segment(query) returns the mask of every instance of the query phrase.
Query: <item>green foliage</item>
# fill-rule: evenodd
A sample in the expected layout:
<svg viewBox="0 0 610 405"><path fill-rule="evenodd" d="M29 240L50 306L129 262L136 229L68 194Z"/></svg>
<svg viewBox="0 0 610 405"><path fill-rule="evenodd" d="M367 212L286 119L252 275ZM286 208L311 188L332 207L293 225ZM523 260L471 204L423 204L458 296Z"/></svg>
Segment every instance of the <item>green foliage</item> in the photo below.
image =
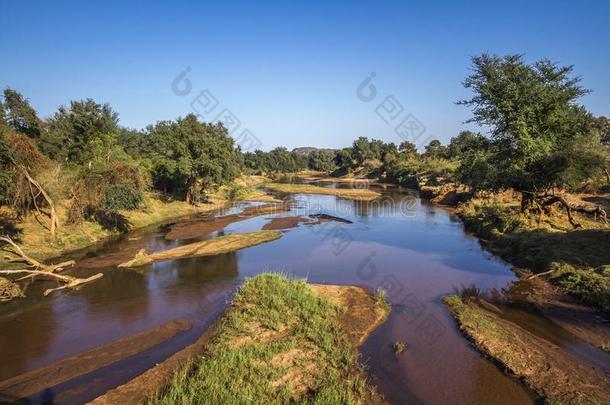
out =
<svg viewBox="0 0 610 405"><path fill-rule="evenodd" d="M488 141L484 136L479 133L475 133L471 131L461 131L457 136L452 138L448 146L448 157L452 159L460 159L466 156L474 150L484 149L487 145Z"/></svg>
<svg viewBox="0 0 610 405"><path fill-rule="evenodd" d="M183 196L190 201L197 201L200 193L228 182L237 177L240 171L238 153L233 145L233 139L229 136L225 127L220 124L211 124L198 122L196 115L190 114L184 118L180 118L175 121L163 121L147 128L147 136L149 143L153 182L156 187L162 190Z"/></svg>
<svg viewBox="0 0 610 405"><path fill-rule="evenodd" d="M335 159L336 155L336 152L331 150L317 150L310 152L308 160L308 167L313 170L326 172L330 172L336 169Z"/></svg>
<svg viewBox="0 0 610 405"><path fill-rule="evenodd" d="M472 108L473 117L470 121L490 128L491 139L485 150L465 158L470 178L477 176L485 180L473 182L473 186L490 190L500 190L510 188L520 191L544 191L554 187L574 184L584 180L600 169L601 158L588 149L586 145L599 145L599 135L594 129L592 116L580 105L576 104L576 100L588 92L578 85L579 79L571 77L572 67L561 67L548 60L541 60L531 65L525 63L521 55L510 55L503 57L485 54L473 58L473 74L466 78L464 86L474 91L474 97L458 103Z"/></svg>
<svg viewBox="0 0 610 405"><path fill-rule="evenodd" d="M601 141L605 146L610 147L610 120L604 116L600 116L595 119L595 127L598 131Z"/></svg>
<svg viewBox="0 0 610 405"><path fill-rule="evenodd" d="M413 143L408 141L405 141L401 142L398 148L399 152L404 155L407 159L412 159L417 157L418 155L417 146Z"/></svg>
<svg viewBox="0 0 610 405"><path fill-rule="evenodd" d="M356 163L354 160L351 148L342 148L337 154L335 158L335 163L339 168L344 169L348 171L355 167Z"/></svg>
<svg viewBox="0 0 610 405"><path fill-rule="evenodd" d="M279 147L268 152L264 152L260 150L253 152L244 153L244 166L253 173L291 173L300 171L308 168L308 164L309 160L308 155L289 151L283 147Z"/></svg>
<svg viewBox="0 0 610 405"><path fill-rule="evenodd" d="M39 138L42 131L42 122L38 117L34 109L30 106L29 101L18 92L10 88L6 88L3 93L4 97L4 102L0 104L0 108L2 111L3 118L10 128L31 138Z"/></svg>
<svg viewBox="0 0 610 405"><path fill-rule="evenodd" d="M430 143L425 147L425 151L424 156L437 159L448 158L448 151L447 147L443 145L440 141L435 139L435 140L430 141Z"/></svg>
<svg viewBox="0 0 610 405"><path fill-rule="evenodd" d="M47 156L59 161L67 161L74 164L81 164L86 163L95 157L89 148L92 143L101 138L118 132L118 114L107 104L99 104L90 99L75 101L71 101L68 108L61 106L48 123L48 130L43 133L40 139L40 148Z"/></svg>
<svg viewBox="0 0 610 405"><path fill-rule="evenodd" d="M254 191L252 188L240 185L235 183L231 183L223 188L221 194L223 198L229 201L236 201L241 200Z"/></svg>
<svg viewBox="0 0 610 405"><path fill-rule="evenodd" d="M561 271L559 275L554 275L554 280L569 292L578 297L589 304L594 305L606 311L610 312L610 279L607 275L599 274L591 269L580 269L567 265L560 266Z"/></svg>
<svg viewBox="0 0 610 405"><path fill-rule="evenodd" d="M467 227L483 237L489 239L494 239L506 233L513 232L526 224L522 215L512 207L508 207L493 200L479 204L469 203L461 206L461 216Z"/></svg>
<svg viewBox="0 0 610 405"><path fill-rule="evenodd" d="M117 139L117 143L121 145L124 151L134 159L140 159L145 156L148 151L148 148L146 136L144 132L134 129L124 128L122 127L118 129Z"/></svg>
<svg viewBox="0 0 610 405"><path fill-rule="evenodd" d="M130 210L135 210L143 203L143 195L142 190L130 183L124 184L111 185L106 191L104 197L103 206L107 211Z"/></svg>

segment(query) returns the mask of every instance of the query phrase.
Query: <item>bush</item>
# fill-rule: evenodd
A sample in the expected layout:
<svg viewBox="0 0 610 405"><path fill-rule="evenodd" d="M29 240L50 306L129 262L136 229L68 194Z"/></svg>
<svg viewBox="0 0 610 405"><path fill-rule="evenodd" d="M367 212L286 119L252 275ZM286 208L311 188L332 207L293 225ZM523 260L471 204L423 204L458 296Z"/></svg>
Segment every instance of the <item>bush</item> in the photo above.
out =
<svg viewBox="0 0 610 405"><path fill-rule="evenodd" d="M240 200L244 198L253 191L250 187L248 187L233 183L228 185L221 190L221 194L223 198L229 201L235 201Z"/></svg>
<svg viewBox="0 0 610 405"><path fill-rule="evenodd" d="M136 185L129 183L125 184L121 184L109 187L104 195L103 208L109 211L128 210L135 210L143 203L143 195L142 190L137 189Z"/></svg>
<svg viewBox="0 0 610 405"><path fill-rule="evenodd" d="M555 281L562 287L572 294L580 298L587 303L595 306L605 311L610 311L610 278L604 275L596 273L593 269L582 270L574 268L570 266L564 265L562 273L555 278ZM570 267L570 270L566 270L566 267Z"/></svg>

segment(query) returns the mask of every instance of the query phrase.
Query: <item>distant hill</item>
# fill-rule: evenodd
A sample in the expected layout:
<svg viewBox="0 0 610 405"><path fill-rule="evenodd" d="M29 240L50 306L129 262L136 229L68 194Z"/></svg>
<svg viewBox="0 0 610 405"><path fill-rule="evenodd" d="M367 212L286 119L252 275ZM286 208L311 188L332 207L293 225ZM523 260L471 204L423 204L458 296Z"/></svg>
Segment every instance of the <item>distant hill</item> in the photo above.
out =
<svg viewBox="0 0 610 405"><path fill-rule="evenodd" d="M292 152L297 154L304 155L308 155L313 152L315 151L324 150L333 151L333 152L338 150L334 149L326 148L306 147L300 147L292 149Z"/></svg>

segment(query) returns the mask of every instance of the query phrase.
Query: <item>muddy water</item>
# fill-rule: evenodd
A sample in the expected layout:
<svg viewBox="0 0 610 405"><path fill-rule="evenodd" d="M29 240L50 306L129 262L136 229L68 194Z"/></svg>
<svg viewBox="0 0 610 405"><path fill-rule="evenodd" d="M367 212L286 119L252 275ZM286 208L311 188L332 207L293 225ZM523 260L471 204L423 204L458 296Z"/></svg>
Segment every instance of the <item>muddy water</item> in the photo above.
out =
<svg viewBox="0 0 610 405"><path fill-rule="evenodd" d="M507 376L473 350L457 329L439 298L462 286L473 284L485 289L505 287L516 278L506 264L481 249L477 241L464 233L461 223L446 210L423 203L408 191L385 190L383 202L355 202L328 196L297 195L295 209L278 215L290 216L323 213L349 219L352 224L332 222L288 229L280 240L220 256L155 263L136 270L118 269L99 260L110 257L129 256L142 247L152 250L166 249L188 241L168 241L164 239L167 228L139 231L94 249L74 272L83 275L105 272L102 279L79 290L41 298L37 291L47 286L35 283L28 291L29 298L0 307L0 381L175 319L186 319L194 325L191 329L154 348L42 392L30 398L35 401L43 397L69 403L86 401L126 381L193 341L221 312L235 287L246 277L265 271L280 271L307 278L314 283L353 284L386 289L394 310L387 322L370 337L360 350L381 392L391 403L533 403L533 397L515 380ZM220 233L260 230L272 215L266 215L231 224ZM397 358L389 347L397 340L406 342L410 348Z"/></svg>

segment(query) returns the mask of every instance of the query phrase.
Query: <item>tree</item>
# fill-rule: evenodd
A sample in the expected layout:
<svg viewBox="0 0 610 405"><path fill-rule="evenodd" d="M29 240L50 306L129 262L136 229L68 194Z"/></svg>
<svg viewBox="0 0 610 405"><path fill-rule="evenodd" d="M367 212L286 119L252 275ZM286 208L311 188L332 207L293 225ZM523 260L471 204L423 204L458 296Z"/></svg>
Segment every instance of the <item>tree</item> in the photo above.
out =
<svg viewBox="0 0 610 405"><path fill-rule="evenodd" d="M336 154L335 161L336 166L345 170L349 170L355 167L355 163L352 152L352 148L343 148Z"/></svg>
<svg viewBox="0 0 610 405"><path fill-rule="evenodd" d="M430 142L425 148L424 156L428 157L440 159L441 158L446 158L448 153L447 147L443 145L440 141L435 139Z"/></svg>
<svg viewBox="0 0 610 405"><path fill-rule="evenodd" d="M363 161L374 158L373 152L371 150L370 144L368 138L364 137L360 137L354 141L352 147L352 157L357 165L360 166L365 162Z"/></svg>
<svg viewBox="0 0 610 405"><path fill-rule="evenodd" d="M234 147L233 140L228 134L227 129L221 124L200 123L194 114L190 114L183 118L179 118L175 121L162 121L146 129L150 152L149 156L152 164L152 174L154 185L159 189L181 195L189 202L196 203L202 200L202 194L215 186L224 184L234 179L239 174L240 166L237 151Z"/></svg>
<svg viewBox="0 0 610 405"><path fill-rule="evenodd" d="M321 171L330 172L336 169L335 160L336 152L331 150L318 150L310 152L308 160L308 167L313 170Z"/></svg>
<svg viewBox="0 0 610 405"><path fill-rule="evenodd" d="M75 164L85 163L93 158L88 148L90 142L109 134L115 134L119 132L118 121L118 114L107 104L100 104L90 99L75 101L71 101L69 108L61 106L49 122L49 130L42 135L40 145L43 152L53 159L61 161L67 160Z"/></svg>
<svg viewBox="0 0 610 405"><path fill-rule="evenodd" d="M45 156L40 153L33 141L25 135L16 133L11 130L0 129L0 205L7 205L15 209L18 215L26 215L33 212L39 222L49 230L52 239L55 239L56 233L59 226L54 202L44 188L34 177L38 173L47 166L48 162Z"/></svg>
<svg viewBox="0 0 610 405"><path fill-rule="evenodd" d="M478 149L486 143L487 139L481 134L466 130L467 131L462 131L455 137L451 138L450 142L448 146L448 157L452 159L459 159L468 153L472 149Z"/></svg>
<svg viewBox="0 0 610 405"><path fill-rule="evenodd" d="M121 145L125 152L135 159L137 159L145 155L147 151L146 149L147 147L145 134L139 130L120 127L118 130L117 142Z"/></svg>
<svg viewBox="0 0 610 405"><path fill-rule="evenodd" d="M380 159L384 165L388 165L392 163L396 159L398 155L398 151L397 146L393 143L384 143L382 142L381 146L381 150Z"/></svg>
<svg viewBox="0 0 610 405"><path fill-rule="evenodd" d="M600 116L595 119L595 126L599 133L601 141L605 146L610 147L610 120L604 116Z"/></svg>
<svg viewBox="0 0 610 405"><path fill-rule="evenodd" d="M42 132L42 122L38 117L35 110L31 107L28 100L15 90L8 88L3 91L4 98L4 102L0 104L3 116L8 126L17 132L27 135L28 137L36 139L40 137Z"/></svg>
<svg viewBox="0 0 610 405"><path fill-rule="evenodd" d="M404 141L402 142L401 142L398 148L399 152L404 155L407 159L416 157L418 154L416 146L414 143L408 141Z"/></svg>
<svg viewBox="0 0 610 405"><path fill-rule="evenodd" d="M500 56L484 54L473 58L473 73L464 80L464 86L474 92L473 98L457 102L472 109L473 116L469 121L489 128L491 137L488 151L478 165L480 171L488 180L479 186L492 190L499 190L511 188L522 194L522 211L536 210L541 214L551 203L562 202L570 216L572 207L552 194L554 188L578 183L600 170L601 159L586 146L600 143L599 134L594 129L592 115L575 101L588 92L579 85L579 78L572 76L573 66L563 67L545 59L530 65L526 64L521 55Z"/></svg>
<svg viewBox="0 0 610 405"><path fill-rule="evenodd" d="M610 121L606 116L601 116L596 118L595 122L595 126L599 133L601 142L607 149L606 155L610 155ZM610 170L608 167L610 164L610 158L606 159L609 161L604 169L605 174L607 183L610 184Z"/></svg>

